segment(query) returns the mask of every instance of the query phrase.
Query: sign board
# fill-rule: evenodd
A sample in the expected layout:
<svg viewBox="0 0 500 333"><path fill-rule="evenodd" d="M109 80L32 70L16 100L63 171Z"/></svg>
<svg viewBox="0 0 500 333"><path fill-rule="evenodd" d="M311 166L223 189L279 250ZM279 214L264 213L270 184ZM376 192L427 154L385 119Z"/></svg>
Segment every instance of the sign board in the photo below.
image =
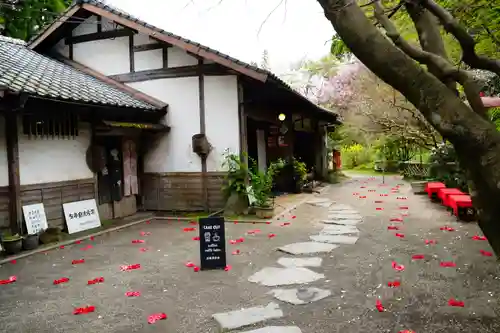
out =
<svg viewBox="0 0 500 333"><path fill-rule="evenodd" d="M200 254L200 266L201 270L218 269L224 269L226 266L225 232L225 223L223 217L209 217L205 218L199 218Z"/></svg>
<svg viewBox="0 0 500 333"><path fill-rule="evenodd" d="M68 228L68 233L70 234L83 231L94 228L100 227L101 223L95 199L86 200L68 203L63 204L63 208L67 226Z"/></svg>
<svg viewBox="0 0 500 333"><path fill-rule="evenodd" d="M252 206L256 201L256 200L252 186L248 186L246 190L247 190L247 194L249 202L249 205Z"/></svg>
<svg viewBox="0 0 500 333"><path fill-rule="evenodd" d="M48 225L43 203L36 204L26 205L22 207L28 235L36 234L47 229Z"/></svg>

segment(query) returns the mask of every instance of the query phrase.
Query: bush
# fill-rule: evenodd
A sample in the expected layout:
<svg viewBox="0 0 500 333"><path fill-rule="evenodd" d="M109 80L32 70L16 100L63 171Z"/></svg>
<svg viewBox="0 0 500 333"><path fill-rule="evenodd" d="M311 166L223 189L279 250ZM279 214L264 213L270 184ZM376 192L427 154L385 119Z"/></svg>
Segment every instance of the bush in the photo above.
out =
<svg viewBox="0 0 500 333"><path fill-rule="evenodd" d="M342 147L341 152L342 164L346 169L350 169L354 168L371 163L371 150L359 144L352 144L354 145L346 146Z"/></svg>
<svg viewBox="0 0 500 333"><path fill-rule="evenodd" d="M454 188L460 188L463 192L468 192L468 186L465 171L460 167L454 147L450 144L446 144L442 143L436 148L432 149L430 156L430 160L431 164L429 172L431 177L443 182L447 187Z"/></svg>

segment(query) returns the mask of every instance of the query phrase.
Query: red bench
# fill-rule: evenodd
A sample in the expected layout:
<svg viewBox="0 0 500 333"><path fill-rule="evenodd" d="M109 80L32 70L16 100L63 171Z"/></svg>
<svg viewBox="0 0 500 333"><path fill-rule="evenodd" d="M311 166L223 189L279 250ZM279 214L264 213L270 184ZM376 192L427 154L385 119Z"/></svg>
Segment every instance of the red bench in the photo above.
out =
<svg viewBox="0 0 500 333"><path fill-rule="evenodd" d="M428 195L431 200L436 201L438 200L437 194L438 190L442 188L446 188L445 184L441 182L428 182L425 187L425 191Z"/></svg>
<svg viewBox="0 0 500 333"><path fill-rule="evenodd" d="M452 210L453 214L454 215L461 220L467 221L471 221L475 219L476 213L474 208L472 204L472 198L468 195L448 195L447 202Z"/></svg>
<svg viewBox="0 0 500 333"><path fill-rule="evenodd" d="M438 198L439 198L444 206L449 207L448 198L451 195L466 195L466 193L464 193L460 190L457 188L439 188L437 194Z"/></svg>

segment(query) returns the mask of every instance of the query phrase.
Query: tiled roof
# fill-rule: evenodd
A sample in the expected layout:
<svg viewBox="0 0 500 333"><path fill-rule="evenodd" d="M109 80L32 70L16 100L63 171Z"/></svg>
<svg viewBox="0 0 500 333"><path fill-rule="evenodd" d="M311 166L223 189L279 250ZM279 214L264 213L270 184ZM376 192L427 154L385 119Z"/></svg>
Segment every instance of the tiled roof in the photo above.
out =
<svg viewBox="0 0 500 333"><path fill-rule="evenodd" d="M287 90L322 113L328 114L331 116L338 116L338 114L333 111L317 105L301 94L294 89L284 81L271 72L260 68L239 60L216 50L196 42L171 33L141 20L129 14L124 11L99 0L75 0L74 5L67 10L68 13L75 5L81 5L86 4L101 8L109 12L117 15L123 18L165 35L176 39L183 42L200 48L208 52L228 60L236 64L249 69L257 73L267 75L267 82L271 81L274 83ZM39 35L34 37L31 42L35 41L41 35L50 27L50 25L41 31ZM68 16L63 13L61 16L62 21L63 19Z"/></svg>
<svg viewBox="0 0 500 333"><path fill-rule="evenodd" d="M22 92L42 97L108 106L126 107L147 110L158 110L157 107L137 99L126 93L90 75L83 73L72 67L42 55L28 48L24 41L0 36L0 89L7 89L14 92Z"/></svg>

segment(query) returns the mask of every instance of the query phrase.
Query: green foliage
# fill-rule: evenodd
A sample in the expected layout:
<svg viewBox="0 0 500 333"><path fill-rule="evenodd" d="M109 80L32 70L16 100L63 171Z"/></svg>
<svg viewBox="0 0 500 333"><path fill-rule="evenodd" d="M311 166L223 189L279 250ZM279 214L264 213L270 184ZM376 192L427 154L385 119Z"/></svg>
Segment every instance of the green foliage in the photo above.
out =
<svg viewBox="0 0 500 333"><path fill-rule="evenodd" d="M496 125L496 128L499 132L500 130L500 108L496 107L498 108L492 108L488 110L490 117L491 121Z"/></svg>
<svg viewBox="0 0 500 333"><path fill-rule="evenodd" d="M252 193L256 200L255 206L264 208L271 207L272 204L271 201L272 190L274 182L275 177L285 164L283 160L279 160L275 162L270 163L266 171L259 170L258 165L256 161L252 159L249 160L252 166L249 173L250 177L250 183L252 187Z"/></svg>
<svg viewBox="0 0 500 333"><path fill-rule="evenodd" d="M23 238L18 234L19 233L13 234L9 231L5 231L2 235L2 241L5 242L14 241L18 241Z"/></svg>
<svg viewBox="0 0 500 333"><path fill-rule="evenodd" d="M293 164L294 174L298 183L302 184L306 181L307 177L307 167L305 163L295 158L294 157L292 162Z"/></svg>
<svg viewBox="0 0 500 333"><path fill-rule="evenodd" d="M0 7L0 22L3 26L3 35L24 40L27 40L37 33L42 28L54 20L71 4L72 0L6 0Z"/></svg>
<svg viewBox="0 0 500 333"><path fill-rule="evenodd" d="M338 59L342 59L346 56L351 54L350 50L338 35L334 35L332 38L332 42L331 46L330 53Z"/></svg>
<svg viewBox="0 0 500 333"><path fill-rule="evenodd" d="M230 153L227 150L223 155L224 161L223 159L222 167L227 170L225 178L222 188L223 193L226 199L229 198L232 193L236 193L242 196L247 195L247 179L249 179L250 174L248 169L245 163L241 159L239 155Z"/></svg>
<svg viewBox="0 0 500 333"><path fill-rule="evenodd" d="M454 188L459 188L463 191L467 192L468 190L467 178L464 170L460 167L454 147L450 144L446 144L442 143L431 151L430 160L431 166L429 172L431 177L445 183L447 187Z"/></svg>
<svg viewBox="0 0 500 333"><path fill-rule="evenodd" d="M360 144L353 144L351 145L342 147L341 152L342 164L344 168L348 169L352 169L372 162L372 158L370 149L369 149L364 146Z"/></svg>

